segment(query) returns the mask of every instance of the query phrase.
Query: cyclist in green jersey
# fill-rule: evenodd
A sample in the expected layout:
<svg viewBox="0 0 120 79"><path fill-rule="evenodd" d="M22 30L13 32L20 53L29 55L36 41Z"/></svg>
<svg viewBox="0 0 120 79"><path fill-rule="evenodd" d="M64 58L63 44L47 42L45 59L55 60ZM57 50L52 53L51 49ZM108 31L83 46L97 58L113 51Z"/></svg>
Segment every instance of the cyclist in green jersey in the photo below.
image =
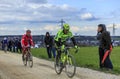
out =
<svg viewBox="0 0 120 79"><path fill-rule="evenodd" d="M61 56L61 52L63 49L64 51L65 45L65 43L68 38L70 38L72 41L76 49L78 48L78 47L75 40L73 35L71 31L70 32L70 28L69 24L64 24L63 27L63 29L59 30L56 36L55 37L55 42L56 48L61 47L61 51L57 53L59 54L57 55Z"/></svg>

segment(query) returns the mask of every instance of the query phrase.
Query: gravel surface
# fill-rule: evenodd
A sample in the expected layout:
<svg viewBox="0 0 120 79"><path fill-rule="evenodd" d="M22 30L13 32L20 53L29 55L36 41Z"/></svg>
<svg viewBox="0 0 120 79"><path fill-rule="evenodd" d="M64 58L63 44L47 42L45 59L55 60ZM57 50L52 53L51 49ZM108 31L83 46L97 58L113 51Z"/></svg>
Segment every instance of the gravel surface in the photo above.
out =
<svg viewBox="0 0 120 79"><path fill-rule="evenodd" d="M0 52L0 79L70 79L66 76L65 72L62 72L61 75L57 75L54 69L54 63L50 61L42 60L44 59L39 59L34 57L33 60L34 58L34 64L33 68L25 67L23 64L22 60L21 59L21 55L19 54L11 53L7 52L9 53L5 53L1 51ZM115 75L106 73L93 70L90 69L77 67L77 71L75 76L71 79L120 79L120 76Z"/></svg>

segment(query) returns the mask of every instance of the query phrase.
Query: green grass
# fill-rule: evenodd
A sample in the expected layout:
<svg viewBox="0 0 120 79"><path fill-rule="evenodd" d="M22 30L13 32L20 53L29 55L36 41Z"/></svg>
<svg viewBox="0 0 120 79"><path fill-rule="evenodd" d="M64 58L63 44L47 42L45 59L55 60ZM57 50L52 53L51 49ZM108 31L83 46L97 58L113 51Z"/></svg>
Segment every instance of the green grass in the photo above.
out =
<svg viewBox="0 0 120 79"><path fill-rule="evenodd" d="M72 49L70 50L71 54L75 57L77 65L77 66L89 68L97 70L99 70L99 63L98 48L96 47L82 47L78 50L80 51L76 54L73 52L76 50ZM109 73L120 74L120 47L114 47L114 48L111 54L111 58L114 68L112 72ZM32 52L34 56L39 58L48 59L47 53L45 48L38 48L40 49L34 48L36 49L32 49ZM107 72L105 70L102 71Z"/></svg>

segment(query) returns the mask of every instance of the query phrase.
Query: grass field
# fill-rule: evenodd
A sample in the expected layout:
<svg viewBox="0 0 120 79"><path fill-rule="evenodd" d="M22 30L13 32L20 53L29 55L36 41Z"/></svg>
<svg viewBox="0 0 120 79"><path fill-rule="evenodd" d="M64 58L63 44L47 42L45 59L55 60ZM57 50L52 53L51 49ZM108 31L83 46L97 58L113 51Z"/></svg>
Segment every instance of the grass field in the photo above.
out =
<svg viewBox="0 0 120 79"><path fill-rule="evenodd" d="M96 47L82 47L78 50L80 51L76 54L74 53L74 49L69 50L71 51L71 54L73 54L76 60L77 66L91 68L92 69L99 70L99 61L98 52L98 48ZM111 58L114 68L114 70L110 73L120 74L120 47L114 47L114 48L111 54ZM48 59L47 53L45 48L38 48L40 49L34 48L36 49L32 49L32 52L34 56L39 58Z"/></svg>

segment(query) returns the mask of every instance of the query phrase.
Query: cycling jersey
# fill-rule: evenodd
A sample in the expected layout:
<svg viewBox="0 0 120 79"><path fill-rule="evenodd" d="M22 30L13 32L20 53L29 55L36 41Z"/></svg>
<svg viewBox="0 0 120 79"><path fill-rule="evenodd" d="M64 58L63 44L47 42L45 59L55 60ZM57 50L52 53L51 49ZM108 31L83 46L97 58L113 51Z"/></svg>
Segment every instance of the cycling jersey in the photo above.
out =
<svg viewBox="0 0 120 79"><path fill-rule="evenodd" d="M63 42L67 40L66 39L70 38L74 37L73 36L72 32L69 31L66 35L63 31L64 30L59 30L56 36L55 37L55 41L59 41L60 38L62 43Z"/></svg>
<svg viewBox="0 0 120 79"><path fill-rule="evenodd" d="M22 37L21 43L22 45L22 47L30 45L34 45L33 44L32 36L27 36L25 33Z"/></svg>
<svg viewBox="0 0 120 79"><path fill-rule="evenodd" d="M62 31L64 30L59 30L56 36L55 37L55 41L58 42L63 42L61 43L65 42L68 38L72 38L71 39L74 45L76 45L76 43L73 35L71 31L67 31L69 32L66 34Z"/></svg>

